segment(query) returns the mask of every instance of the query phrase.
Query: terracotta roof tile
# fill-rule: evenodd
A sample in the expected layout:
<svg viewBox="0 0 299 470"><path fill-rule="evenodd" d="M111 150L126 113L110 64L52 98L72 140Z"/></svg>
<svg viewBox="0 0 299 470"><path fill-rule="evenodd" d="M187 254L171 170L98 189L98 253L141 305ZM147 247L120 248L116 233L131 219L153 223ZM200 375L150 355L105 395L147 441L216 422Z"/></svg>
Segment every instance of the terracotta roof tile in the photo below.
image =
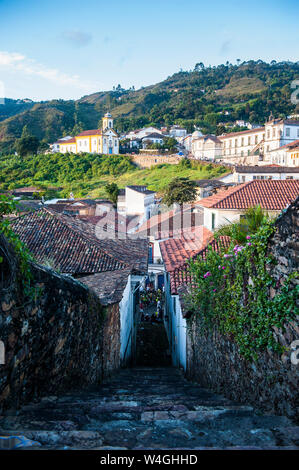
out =
<svg viewBox="0 0 299 470"><path fill-rule="evenodd" d="M33 254L38 261L42 263L50 259L61 272L73 274L88 274L129 268L136 271L145 271L147 267L148 245L146 240L122 240L98 239L93 225L80 221L73 217L58 213L50 209L45 208L14 219L12 227Z"/></svg>
<svg viewBox="0 0 299 470"><path fill-rule="evenodd" d="M102 305L107 305L120 302L123 296L123 293L127 284L130 273L130 269L123 269L114 271L102 273L97 273L93 275L84 277L79 279L82 283L86 285L95 292L100 299Z"/></svg>
<svg viewBox="0 0 299 470"><path fill-rule="evenodd" d="M192 206L186 204L186 208L182 210L172 210L153 216L140 226L137 232L139 234L143 234L146 236L153 236L157 239L168 238L174 234L181 230L189 230L193 227L200 227L203 223L203 214L199 212L191 212Z"/></svg>
<svg viewBox="0 0 299 470"><path fill-rule="evenodd" d="M299 180L292 180L254 180L223 191L220 191L216 194L203 199L198 202L197 205L208 208L227 209L242 209L244 210L254 206L259 205L266 210L281 210L287 207L299 194Z"/></svg>
<svg viewBox="0 0 299 470"><path fill-rule="evenodd" d="M100 129L95 129L91 130L87 130L83 131L76 136L77 137L91 136L96 135L102 135L102 130Z"/></svg>
<svg viewBox="0 0 299 470"><path fill-rule="evenodd" d="M170 272L170 281L171 295L178 295L178 288L183 285L192 285L192 277L190 273L190 268L188 263L184 263L184 264L176 268ZM195 254L190 258L195 259L205 259L209 248L210 248L214 251L220 251L221 248L228 248L230 244L230 237L219 237L219 240L214 239L208 243L204 248Z"/></svg>
<svg viewBox="0 0 299 470"><path fill-rule="evenodd" d="M161 252L165 267L167 272L172 271L176 268L182 265L189 259L198 253L206 246L208 242L213 236L212 232L202 225L201 227L196 227L194 231L184 231L181 236L182 237L170 238L160 243Z"/></svg>

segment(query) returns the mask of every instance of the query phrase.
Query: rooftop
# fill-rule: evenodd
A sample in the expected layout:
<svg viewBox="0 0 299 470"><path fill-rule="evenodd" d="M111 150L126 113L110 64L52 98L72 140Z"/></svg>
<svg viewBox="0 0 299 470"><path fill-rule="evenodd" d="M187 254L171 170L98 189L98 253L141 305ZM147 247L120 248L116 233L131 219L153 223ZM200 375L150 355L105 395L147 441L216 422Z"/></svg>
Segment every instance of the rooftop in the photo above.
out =
<svg viewBox="0 0 299 470"><path fill-rule="evenodd" d="M87 130L83 131L77 135L77 137L81 137L93 135L102 135L102 129L94 129L92 130Z"/></svg>
<svg viewBox="0 0 299 470"><path fill-rule="evenodd" d="M84 283L88 287L94 291L99 298L102 305L108 305L112 303L116 303L120 302L123 296L123 293L127 284L130 273L130 269L123 269L110 272L102 273L97 273L91 276L80 278L80 282Z"/></svg>
<svg viewBox="0 0 299 470"><path fill-rule="evenodd" d="M234 170L238 173L291 173L299 173L299 167L286 167L273 164L275 165L259 166L236 166Z"/></svg>
<svg viewBox="0 0 299 470"><path fill-rule="evenodd" d="M254 206L259 205L264 209L269 210L281 210L287 207L299 194L299 180L254 180L228 189L223 191L221 189L218 193L203 199L196 203L199 206L208 208L227 209L235 210L240 209L244 210Z"/></svg>
<svg viewBox="0 0 299 470"><path fill-rule="evenodd" d="M130 185L126 187L137 192L145 194L155 194L155 191L149 190L146 186L136 185ZM121 191L120 189L119 193L119 194L123 194L120 191Z"/></svg>
<svg viewBox="0 0 299 470"><path fill-rule="evenodd" d="M142 138L141 140L145 140L149 138L155 138L164 139L164 138L163 134L157 133L152 133L150 134L149 134Z"/></svg>
<svg viewBox="0 0 299 470"><path fill-rule="evenodd" d="M251 134L252 133L263 132L265 131L265 127L258 127L260 128L256 128L248 130L234 132L225 134L219 136L217 137L221 140L225 138L229 138L241 135Z"/></svg>
<svg viewBox="0 0 299 470"><path fill-rule="evenodd" d="M167 240L160 242L160 248L166 271L169 272L182 265L189 259L195 255L206 246L208 242L213 236L212 232L202 225L192 230L182 232L180 237L174 238L170 238Z"/></svg>
<svg viewBox="0 0 299 470"><path fill-rule="evenodd" d="M192 277L190 271L189 263L185 263L180 266L174 268L170 273L170 286L172 295L177 295L179 287L186 285L192 285ZM192 259L205 259L208 251L210 249L217 252L222 248L228 248L230 245L230 238L225 236L221 236L218 240L214 239L209 242L201 249L196 253L189 257Z"/></svg>
<svg viewBox="0 0 299 470"><path fill-rule="evenodd" d="M157 239L168 238L179 232L181 230L191 230L191 228L201 226L203 222L203 214L199 212L192 212L192 205L186 205L186 208L182 210L172 210L162 213L153 216L140 226L137 232L139 234L143 234L143 236L153 236Z"/></svg>
<svg viewBox="0 0 299 470"><path fill-rule="evenodd" d="M52 262L61 272L76 275L91 274L122 269L128 269L145 272L147 265L148 249L146 240L117 240L106 238L98 239L94 225L64 214L59 213L47 208L44 208L17 218L12 223L12 228L40 263Z"/></svg>

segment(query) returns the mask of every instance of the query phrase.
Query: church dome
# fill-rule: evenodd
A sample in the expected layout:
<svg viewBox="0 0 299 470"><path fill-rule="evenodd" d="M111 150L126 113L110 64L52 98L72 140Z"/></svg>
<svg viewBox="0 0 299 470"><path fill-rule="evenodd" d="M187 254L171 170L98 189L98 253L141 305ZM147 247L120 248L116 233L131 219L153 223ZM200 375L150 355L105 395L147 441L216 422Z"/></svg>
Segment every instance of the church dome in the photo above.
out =
<svg viewBox="0 0 299 470"><path fill-rule="evenodd" d="M196 130L197 131L194 131L192 135L194 139L195 138L198 138L203 136L203 135L200 131Z"/></svg>
<svg viewBox="0 0 299 470"><path fill-rule="evenodd" d="M110 113L108 111L105 115L105 117L110 118L112 117Z"/></svg>

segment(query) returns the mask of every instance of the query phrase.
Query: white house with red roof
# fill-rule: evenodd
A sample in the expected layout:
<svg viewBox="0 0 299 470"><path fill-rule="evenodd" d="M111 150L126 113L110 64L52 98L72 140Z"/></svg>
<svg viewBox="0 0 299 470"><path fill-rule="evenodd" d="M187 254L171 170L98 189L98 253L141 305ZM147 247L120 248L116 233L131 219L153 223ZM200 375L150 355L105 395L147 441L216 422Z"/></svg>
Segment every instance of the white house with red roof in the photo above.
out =
<svg viewBox="0 0 299 470"><path fill-rule="evenodd" d="M299 138L297 140L270 151L270 160L271 164L286 165L284 166L299 168Z"/></svg>
<svg viewBox="0 0 299 470"><path fill-rule="evenodd" d="M218 158L228 163L233 163L249 165L260 165L273 163L272 159L277 155L272 153L279 149L284 149L279 156L285 155L285 161L281 160L283 165L288 166L291 164L286 159L287 146L299 139L299 121L292 119L274 119L271 115L269 119L262 127L247 130L224 134L220 136L204 136L194 140L192 146L192 152L195 158L203 158L214 159ZM293 156L292 166L296 166ZM295 157L295 162L298 162Z"/></svg>
<svg viewBox="0 0 299 470"><path fill-rule="evenodd" d="M203 222L205 227L212 231L221 226L233 222L238 222L248 208L260 205L269 215L277 215L299 196L299 180L290 179L284 180L253 180L214 194L197 202L198 209L203 212Z"/></svg>

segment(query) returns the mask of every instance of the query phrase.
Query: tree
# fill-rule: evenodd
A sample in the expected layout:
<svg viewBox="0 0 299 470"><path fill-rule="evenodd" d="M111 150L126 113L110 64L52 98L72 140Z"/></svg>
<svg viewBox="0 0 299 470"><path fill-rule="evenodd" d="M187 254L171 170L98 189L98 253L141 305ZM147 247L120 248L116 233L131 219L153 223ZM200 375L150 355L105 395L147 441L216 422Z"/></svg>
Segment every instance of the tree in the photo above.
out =
<svg viewBox="0 0 299 470"><path fill-rule="evenodd" d="M105 190L113 204L116 205L118 197L119 189L116 183L110 183L105 186Z"/></svg>
<svg viewBox="0 0 299 470"><path fill-rule="evenodd" d="M258 205L259 206L248 208L244 213L242 217L239 222L232 222L222 226L217 229L214 234L215 237L222 236L229 236L233 241L233 242L242 244L246 243L246 236L255 234L258 231L262 224L266 222L270 217L264 212L262 208Z"/></svg>
<svg viewBox="0 0 299 470"><path fill-rule="evenodd" d="M187 178L177 177L171 181L169 185L164 194L163 201L166 205L170 206L175 203L182 205L185 203L190 203L195 201L197 195L196 186L196 182L192 181Z"/></svg>
<svg viewBox="0 0 299 470"><path fill-rule="evenodd" d="M32 154L36 154L39 147L39 141L35 136L29 135L23 135L25 136L21 136L21 138L17 140L15 147L17 152L20 156L25 156L32 153Z"/></svg>

